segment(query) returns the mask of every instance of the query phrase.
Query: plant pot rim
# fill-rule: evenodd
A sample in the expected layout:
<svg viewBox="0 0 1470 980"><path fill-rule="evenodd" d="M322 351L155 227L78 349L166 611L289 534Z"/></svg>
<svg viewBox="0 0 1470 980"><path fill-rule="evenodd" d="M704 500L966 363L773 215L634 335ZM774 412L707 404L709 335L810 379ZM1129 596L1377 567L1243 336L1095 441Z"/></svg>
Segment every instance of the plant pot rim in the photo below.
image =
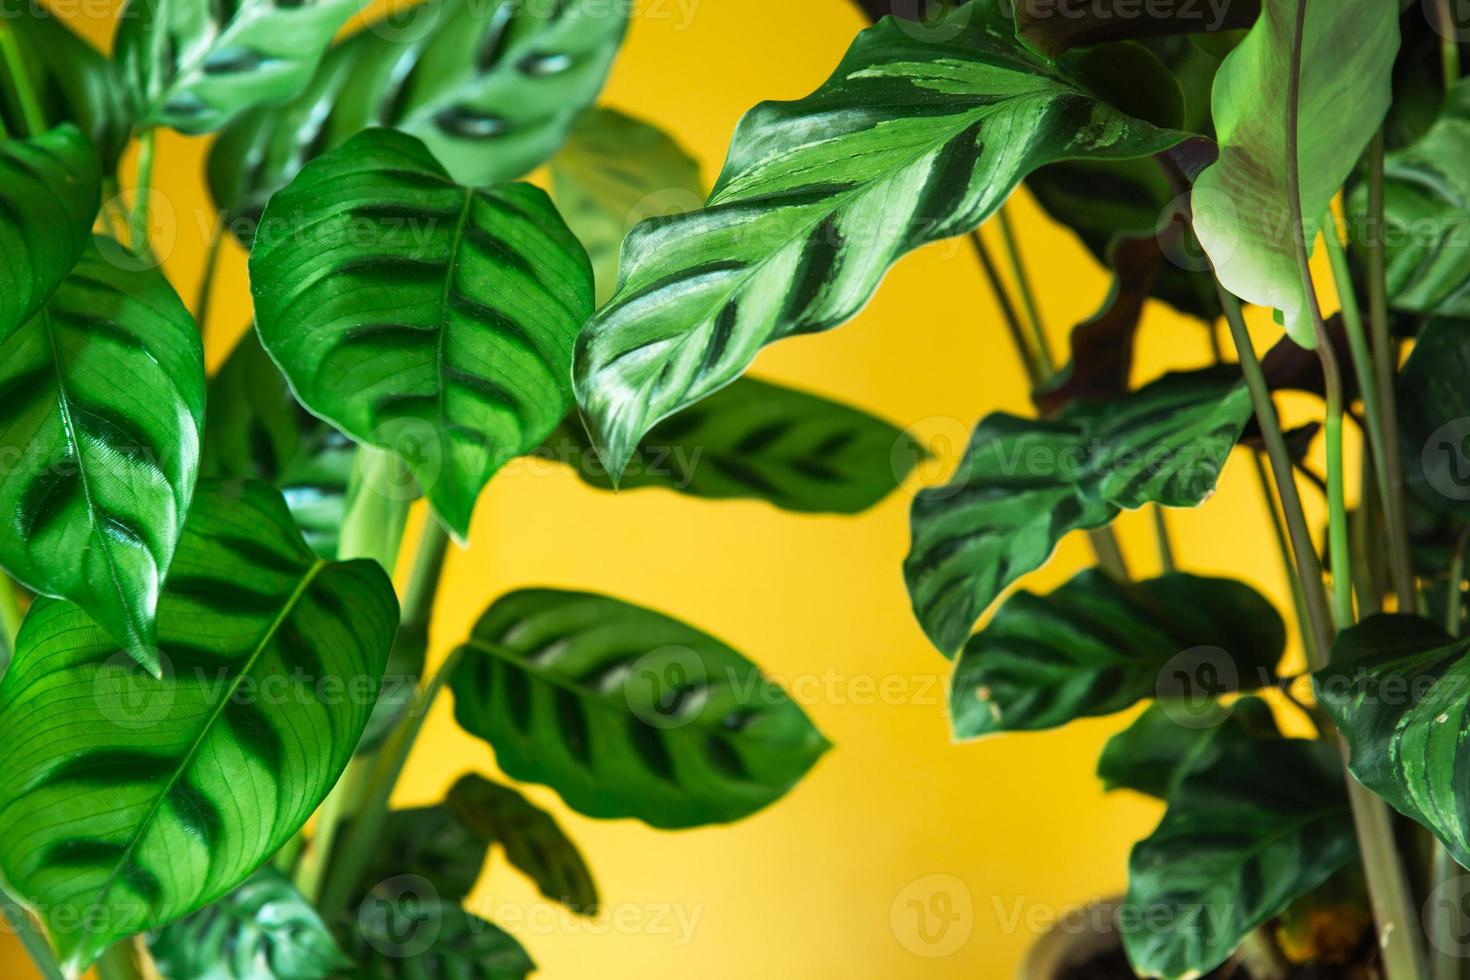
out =
<svg viewBox="0 0 1470 980"><path fill-rule="evenodd" d="M1063 969L1086 963L1100 953L1121 945L1121 936L1117 927L1116 911L1126 900L1121 894L1084 903L1083 925L1079 928L1067 928L1060 920L1038 937L1029 950L1018 973L1018 980L1055 980ZM1102 909L1112 909L1112 914L1103 915L1091 914Z"/></svg>

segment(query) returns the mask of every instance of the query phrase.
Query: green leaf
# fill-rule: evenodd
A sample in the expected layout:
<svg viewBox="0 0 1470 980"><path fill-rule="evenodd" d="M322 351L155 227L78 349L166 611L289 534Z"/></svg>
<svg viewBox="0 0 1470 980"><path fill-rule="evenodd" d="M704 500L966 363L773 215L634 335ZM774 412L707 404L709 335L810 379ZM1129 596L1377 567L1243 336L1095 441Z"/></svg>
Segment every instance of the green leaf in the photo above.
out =
<svg viewBox="0 0 1470 980"><path fill-rule="evenodd" d="M1016 32L1033 50L1050 57L1056 57L1072 49L1108 42L1198 33L1212 33L1250 27L1260 14L1260 0L1235 0L1217 5L1203 2L1183 3L1139 4L1130 16L1101 4L1072 3L1068 0L1053 0L1049 2L1023 2L1016 5Z"/></svg>
<svg viewBox="0 0 1470 980"><path fill-rule="evenodd" d="M64 125L31 139L0 141L0 270L0 342L37 313L71 271L92 242L91 228L100 200L100 174L94 149L74 126Z"/></svg>
<svg viewBox="0 0 1470 980"><path fill-rule="evenodd" d="M471 831L448 806L442 805L392 810L387 814L378 844L368 863L361 880L369 892L380 883L402 875L416 876L432 885L436 894L446 899L457 900L467 897L473 889L487 859L491 842Z"/></svg>
<svg viewBox="0 0 1470 980"><path fill-rule="evenodd" d="M574 911L591 914L598 908L598 894L589 869L579 851L550 814L531 803L515 789L492 782L473 773L460 778L449 791L446 804L462 824L485 840L498 843L504 850L507 860L535 883L543 896L565 904Z"/></svg>
<svg viewBox="0 0 1470 980"><path fill-rule="evenodd" d="M609 108L595 107L583 113L572 128L565 145L549 161L553 198L568 224L589 253L596 282L596 300L599 307L613 295L618 273L619 250L625 235L645 218L697 210L706 197L697 162L671 137L652 124Z"/></svg>
<svg viewBox="0 0 1470 980"><path fill-rule="evenodd" d="M402 878L385 883L370 893L354 921L356 928L349 930L349 951L356 965L336 975L341 980L417 980L442 977L469 980L523 980L536 966L517 941L494 924L465 911L457 902L440 901L421 880Z"/></svg>
<svg viewBox="0 0 1470 980"><path fill-rule="evenodd" d="M1282 310L1288 333L1306 348L1315 344L1294 241L1289 174L1295 168L1300 173L1300 209L1310 247L1331 200L1355 166L1390 104L1392 67L1399 42L1397 8L1393 0L1345 0L1307 5L1307 0L1271 0L1244 40L1225 58L1215 78L1211 104L1221 157L1196 178L1191 198L1196 232L1224 287L1246 301ZM1296 160L1288 158L1288 121L1293 110L1298 114L1300 138ZM1300 88L1296 106L1288 106L1296 49L1300 55Z"/></svg>
<svg viewBox="0 0 1470 980"><path fill-rule="evenodd" d="M157 651L152 647L157 596L183 527L197 471L204 396L202 347L193 320L162 274L155 270L132 271L120 245L98 237L40 311L0 344L0 443L27 449L0 474L0 510L12 516L12 532L0 538L0 564L34 592L76 601L150 671L158 670Z"/></svg>
<svg viewBox="0 0 1470 980"><path fill-rule="evenodd" d="M1129 727L1108 740L1100 757L1097 772L1106 790L1128 789L1166 800L1173 796L1183 779L1197 771L1213 767L1229 747L1247 741L1280 738L1271 708L1263 699L1246 695L1228 706L1217 702L1204 706L1181 699L1155 702L1142 712Z"/></svg>
<svg viewBox="0 0 1470 980"><path fill-rule="evenodd" d="M1470 454L1465 440L1470 434L1470 392L1464 382L1470 367L1470 331L1462 320L1432 319L1420 329L1396 386L1400 440L1404 448L1403 474L1416 499L1435 513L1462 521L1470 521ZM1450 531L1451 540L1459 535L1457 529Z"/></svg>
<svg viewBox="0 0 1470 980"><path fill-rule="evenodd" d="M1099 569L1087 569L1047 597L1020 590L1005 600L990 623L968 641L956 662L950 694L952 728L956 738L967 739L1007 731L1045 730L1080 718L1116 713L1145 698L1169 693L1194 701L1270 684L1285 647L1286 627L1270 603L1244 583L1178 573L1139 583L1120 583Z"/></svg>
<svg viewBox="0 0 1470 980"><path fill-rule="evenodd" d="M120 15L113 53L127 83L132 109L140 128L168 126L189 134L213 133L248 108L276 103L297 94L311 78L317 63L338 28L360 7L365 0L247 0L217 5L188 0L131 0Z"/></svg>
<svg viewBox="0 0 1470 980"><path fill-rule="evenodd" d="M1349 770L1358 781L1434 833L1461 865L1470 865L1470 803L1463 790L1470 773L1470 751L1461 733L1470 715L1464 691L1470 678L1470 638L1453 639L1436 624L1418 616L1379 614L1341 633L1334 644L1329 666L1313 675L1316 697L1346 739L1350 750Z"/></svg>
<svg viewBox="0 0 1470 980"><path fill-rule="evenodd" d="M166 924L232 891L302 826L342 773L372 708L398 612L391 584L374 561L331 563L316 559L299 536L277 491L259 483L201 481L159 608L159 639L166 669L161 681L145 676L80 609L68 603L39 599L22 624L14 662L0 685L0 741L7 749L0 780L0 873L22 901L42 914L68 970L81 970L118 938ZM86 929L77 929L76 909L93 909Z"/></svg>
<svg viewBox="0 0 1470 980"><path fill-rule="evenodd" d="M321 980L335 970L350 965L309 901L280 873L265 866L219 901L148 936L149 951L160 974L169 980Z"/></svg>
<svg viewBox="0 0 1470 980"><path fill-rule="evenodd" d="M599 595L542 589L513 592L494 603L476 624L450 682L455 695L455 715L462 728L492 744L500 768L513 779L551 785L573 809L593 817L635 817L662 829L738 820L781 798L810 768L828 745L798 706L741 654L710 636L651 610Z"/></svg>
<svg viewBox="0 0 1470 980"><path fill-rule="evenodd" d="M1336 749L1328 741L1280 740L1231 745L1213 764L1186 777L1170 798L1167 813L1153 833L1134 847L1130 860L1128 907L1146 910L1167 926L1126 930L1123 941L1130 961L1139 975L1171 979L1204 976L1227 959L1252 930L1283 912L1292 901L1316 888L1359 855Z"/></svg>
<svg viewBox="0 0 1470 980"><path fill-rule="evenodd" d="M124 87L115 65L40 4L29 0L0 0L0 17L4 17L25 55L22 61L45 118L52 126L70 121L90 138L105 172L112 174L129 139L131 127ZM12 98L0 98L0 117L9 133L25 131L24 120Z"/></svg>
<svg viewBox="0 0 1470 980"><path fill-rule="evenodd" d="M620 489L658 487L706 499L759 499L794 512L853 514L869 509L895 490L927 453L918 442L897 427L856 408L791 388L743 377L696 406L656 425L643 439L618 484ZM570 464L586 483L604 489L613 489L612 482L577 421L568 419L553 438L552 453Z"/></svg>
<svg viewBox="0 0 1470 980"><path fill-rule="evenodd" d="M304 406L359 441L398 452L447 526L463 540L478 493L504 463L535 448L552 432L571 406L569 375L573 338L592 309L593 286L587 257L542 191L524 183L478 189L455 185L418 139L382 129L365 131L307 166L267 207L249 262L259 336Z"/></svg>
<svg viewBox="0 0 1470 980"><path fill-rule="evenodd" d="M1252 412L1248 393L1231 370L1170 374L1125 397L1110 402L1074 402L1054 418L1036 421L995 412L981 421L951 482L919 492L912 508L912 546L903 568L914 610L931 641L947 655L961 646L976 620L1008 584L1044 563L1061 537L1069 531L1102 527L1124 510L1154 503L1175 507L1196 507L1209 493Z"/></svg>
<svg viewBox="0 0 1470 980"><path fill-rule="evenodd" d="M555 153L580 111L595 100L625 31L630 4L591 0L559 0L553 3L526 3L515 0L429 0L364 27L333 47L301 94L285 104L252 110L225 130L211 150L207 177L214 200L229 216L238 236L248 243L253 224L274 192L289 183L304 164L369 126L387 126L418 136L458 183L480 186L523 176Z"/></svg>
<svg viewBox="0 0 1470 980"><path fill-rule="evenodd" d="M265 352L254 329L246 331L208 385L201 465L202 475L262 480L279 488L308 544L322 557L336 557L346 492L352 475L355 444L330 425L307 412L296 401L283 375Z"/></svg>
<svg viewBox="0 0 1470 980"><path fill-rule="evenodd" d="M736 131L725 167L705 210L639 224L624 242L618 293L587 326L577 342L576 389L584 418L612 474L619 474L651 426L735 380L764 345L789 336L831 329L859 312L893 261L922 244L969 231L992 213L1026 174L1050 161L1077 156L1121 158L1162 150L1183 135L1124 115L1090 93L1071 76L1024 50L1012 36L1007 5L1000 0L973 0L918 36L892 17L861 33L832 77L812 95L795 102L762 104L748 113ZM1141 72L1149 66L1172 86L1163 67L1136 64L1135 85L1148 86Z"/></svg>

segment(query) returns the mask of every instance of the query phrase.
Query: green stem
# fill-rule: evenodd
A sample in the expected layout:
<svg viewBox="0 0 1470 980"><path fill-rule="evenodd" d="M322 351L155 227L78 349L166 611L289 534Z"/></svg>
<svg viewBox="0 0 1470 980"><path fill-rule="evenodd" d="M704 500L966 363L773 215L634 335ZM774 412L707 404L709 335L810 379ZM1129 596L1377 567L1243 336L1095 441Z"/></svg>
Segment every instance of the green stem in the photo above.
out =
<svg viewBox="0 0 1470 980"><path fill-rule="evenodd" d="M201 336L207 336L208 316L224 234L224 222L222 218L213 232L207 248L203 274L198 290L195 307L195 317L197 328Z"/></svg>
<svg viewBox="0 0 1470 980"><path fill-rule="evenodd" d="M14 932L44 980L64 980L64 976L47 940L30 915L4 890L0 888L0 907L3 911L5 921Z"/></svg>
<svg viewBox="0 0 1470 980"><path fill-rule="evenodd" d="M1008 292L1004 287L999 271L978 229L970 233L969 238L1001 312L1004 321L1032 389L1038 389L1046 379L1046 372L1026 337L1019 318Z"/></svg>
<svg viewBox="0 0 1470 980"><path fill-rule="evenodd" d="M6 648L13 651L16 639L23 617L17 593L17 584L7 575L0 573L0 627L4 633L4 643Z"/></svg>
<svg viewBox="0 0 1470 980"><path fill-rule="evenodd" d="M1306 647L1306 659L1308 664L1321 662L1325 659L1316 646L1315 632L1308 628L1308 615L1304 590L1294 562L1292 549L1273 485L1259 452L1251 451L1250 456L1269 516L1284 574L1291 593L1297 618Z"/></svg>
<svg viewBox="0 0 1470 980"><path fill-rule="evenodd" d="M451 537L441 523L431 513L426 516L402 605L400 628L425 629L432 615L433 605L441 581Z"/></svg>
<svg viewBox="0 0 1470 980"><path fill-rule="evenodd" d="M0 17L0 58L4 63L18 101L22 120L29 136L35 136L47 131L47 123L30 74L26 69L25 60L16 34L8 16Z"/></svg>
<svg viewBox="0 0 1470 980"><path fill-rule="evenodd" d="M323 803L317 815L317 824L312 838L304 846L293 880L298 890L311 901L320 900L337 837L344 817L354 812L366 790L370 761L362 757L354 757Z"/></svg>
<svg viewBox="0 0 1470 980"><path fill-rule="evenodd" d="M1150 508L1154 527L1160 562L1162 572L1166 574L1176 571L1177 565L1164 510L1160 505L1154 504Z"/></svg>
<svg viewBox="0 0 1470 980"><path fill-rule="evenodd" d="M114 943L104 952L94 966L98 980L141 980L142 976L138 966L134 946L132 939L123 939Z"/></svg>
<svg viewBox="0 0 1470 980"><path fill-rule="evenodd" d="M1436 10L1439 22L1438 31L1441 39L1440 44L1443 84L1446 91L1451 90L1460 78L1461 72L1460 57L1458 49L1458 30L1450 9L1450 0L1436 0Z"/></svg>
<svg viewBox="0 0 1470 980"><path fill-rule="evenodd" d="M1327 462L1329 521L1329 548L1333 588L1332 607L1334 626L1339 630L1348 628L1355 622L1351 549L1345 499L1345 478L1343 454L1343 399L1341 378L1335 351L1318 314L1316 318L1318 353L1323 367L1325 383L1325 438ZM1312 289L1309 277L1304 288Z"/></svg>
<svg viewBox="0 0 1470 980"><path fill-rule="evenodd" d="M358 449L339 540L338 559L366 557L376 560L391 576L395 569L411 501L403 466L391 452L362 444Z"/></svg>
<svg viewBox="0 0 1470 980"><path fill-rule="evenodd" d="M133 209L130 222L130 239L133 252L138 255L144 255L149 246L150 199L157 129L151 128L142 132L139 137L139 151Z"/></svg>
<svg viewBox="0 0 1470 980"><path fill-rule="evenodd" d="M1006 207L1003 205L997 212L1004 242L1011 269L1027 315L1028 324L1040 365L1044 368L1045 375L1049 376L1055 371L1055 361L1039 314L1039 310Z"/></svg>

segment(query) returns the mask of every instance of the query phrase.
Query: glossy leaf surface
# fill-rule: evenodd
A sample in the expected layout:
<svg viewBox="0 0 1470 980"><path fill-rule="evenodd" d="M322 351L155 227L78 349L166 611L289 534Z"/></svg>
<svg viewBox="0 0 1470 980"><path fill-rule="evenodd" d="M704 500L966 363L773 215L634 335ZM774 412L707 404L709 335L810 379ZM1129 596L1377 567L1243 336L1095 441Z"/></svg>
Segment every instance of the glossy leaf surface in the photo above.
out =
<svg viewBox="0 0 1470 980"><path fill-rule="evenodd" d="M1107 791L1129 789L1165 800L1171 797L1184 778L1199 770L1214 766L1230 746L1245 742L1281 737L1269 705L1260 698L1245 695L1228 706L1215 702L1207 707L1183 698L1152 703L1130 726L1108 740L1099 759L1097 773Z"/></svg>

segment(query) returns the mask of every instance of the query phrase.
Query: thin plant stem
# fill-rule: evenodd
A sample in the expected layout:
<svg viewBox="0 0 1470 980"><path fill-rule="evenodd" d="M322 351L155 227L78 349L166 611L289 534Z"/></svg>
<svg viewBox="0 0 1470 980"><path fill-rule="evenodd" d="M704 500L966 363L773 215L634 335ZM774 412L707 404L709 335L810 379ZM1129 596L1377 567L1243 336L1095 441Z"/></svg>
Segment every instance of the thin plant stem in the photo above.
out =
<svg viewBox="0 0 1470 980"><path fill-rule="evenodd" d="M1443 84L1446 91L1451 90L1461 77L1461 67L1458 46L1458 29L1450 9L1451 0L1436 0L1436 14L1439 21L1437 31L1441 38L1440 47Z"/></svg>
<svg viewBox="0 0 1470 980"><path fill-rule="evenodd" d="M141 980L142 976L137 962L135 949L131 939L123 939L112 944L97 961L95 968L98 980Z"/></svg>
<svg viewBox="0 0 1470 980"><path fill-rule="evenodd" d="M59 965L46 938L29 914L4 890L0 888L0 905L6 922L17 937L38 971L45 980L64 980L64 974Z"/></svg>
<svg viewBox="0 0 1470 980"><path fill-rule="evenodd" d="M1005 288L997 267L980 233L978 230L970 232L969 238L1001 313L1031 388L1039 388L1046 378L1046 374L1028 340L1009 294Z"/></svg>
<svg viewBox="0 0 1470 980"><path fill-rule="evenodd" d="M1460 980L1462 958L1455 954L1460 942L1455 938L1454 917L1448 914L1443 901L1429 903L1426 928L1431 940L1431 980ZM1466 525L1457 538L1448 572L1445 602L1445 629L1453 637L1460 636L1463 611L1462 586L1464 576L1467 541L1470 537L1470 525ZM1432 844L1429 888L1433 891L1462 872L1446 846L1435 836Z"/></svg>
<svg viewBox="0 0 1470 980"><path fill-rule="evenodd" d="M319 900L324 887L338 832L345 816L353 812L365 791L371 764L369 759L360 756L352 758L343 774L324 801L317 815L317 824L312 838L303 845L293 879L298 890L311 901Z"/></svg>
<svg viewBox="0 0 1470 980"><path fill-rule="evenodd" d="M197 295L195 306L195 317L197 328L201 336L207 336L208 315L224 236L224 223L222 219L213 231L206 251L205 264Z"/></svg>
<svg viewBox="0 0 1470 980"><path fill-rule="evenodd" d="M0 17L0 58L4 63L14 91L23 123L29 136L41 135L48 128L44 113L25 62L18 38L8 17Z"/></svg>
<svg viewBox="0 0 1470 980"><path fill-rule="evenodd" d="M1303 587L1297 572L1281 511L1271 479L1258 451L1251 450L1250 456L1269 516L1284 574L1291 593L1297 618L1306 647L1306 659L1309 664L1320 662L1325 659L1317 648L1314 631L1308 628L1308 615Z"/></svg>
<svg viewBox="0 0 1470 980"><path fill-rule="evenodd" d="M451 538L442 524L431 513L426 515L417 550L402 604L401 627L425 628L432 615L433 606L441 580Z"/></svg>
<svg viewBox="0 0 1470 980"><path fill-rule="evenodd" d="M1162 572L1167 574L1176 570L1177 565L1164 510L1161 506L1154 504L1150 508Z"/></svg>
<svg viewBox="0 0 1470 980"><path fill-rule="evenodd" d="M15 646L15 642L23 617L17 592L18 586L8 575L0 572L0 629L3 629L5 646L13 651Z"/></svg>
<svg viewBox="0 0 1470 980"><path fill-rule="evenodd" d="M1006 206L1002 205L998 212L999 223L1010 266L1027 315L1027 322L1039 363L1048 377L1054 372L1056 363L1046 336L1035 297Z"/></svg>
<svg viewBox="0 0 1470 980"><path fill-rule="evenodd" d="M139 149L133 207L130 222L130 241L133 252L138 255L144 255L149 247L150 199L157 129L147 129L139 135Z"/></svg>

